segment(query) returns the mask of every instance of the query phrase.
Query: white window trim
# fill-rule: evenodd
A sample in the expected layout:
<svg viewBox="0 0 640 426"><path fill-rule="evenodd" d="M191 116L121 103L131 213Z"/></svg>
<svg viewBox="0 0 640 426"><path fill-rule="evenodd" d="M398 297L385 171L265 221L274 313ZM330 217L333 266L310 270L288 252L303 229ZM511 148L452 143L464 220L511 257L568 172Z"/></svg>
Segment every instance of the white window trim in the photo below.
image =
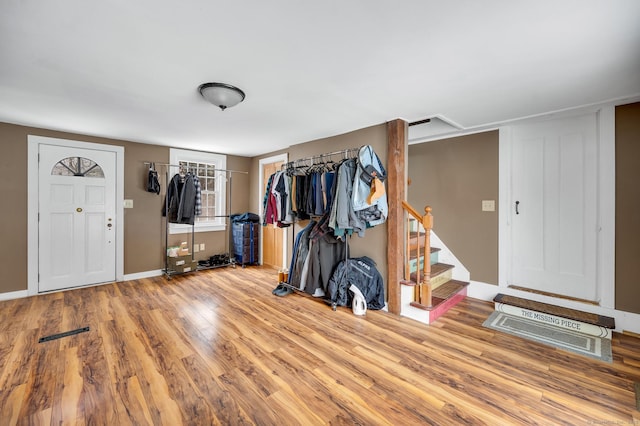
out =
<svg viewBox="0 0 640 426"><path fill-rule="evenodd" d="M215 164L216 169L226 170L226 155L197 151L170 148L170 164L175 165L182 161ZM226 215L227 202L226 185L226 175L224 171L216 174L216 214L221 216ZM224 217L218 217L218 224L202 223L196 222L193 228L194 232L201 232L222 231L226 231L226 221ZM189 233L193 230L191 225L169 223L169 234L180 234ZM177 172L173 167L168 177L169 181Z"/></svg>

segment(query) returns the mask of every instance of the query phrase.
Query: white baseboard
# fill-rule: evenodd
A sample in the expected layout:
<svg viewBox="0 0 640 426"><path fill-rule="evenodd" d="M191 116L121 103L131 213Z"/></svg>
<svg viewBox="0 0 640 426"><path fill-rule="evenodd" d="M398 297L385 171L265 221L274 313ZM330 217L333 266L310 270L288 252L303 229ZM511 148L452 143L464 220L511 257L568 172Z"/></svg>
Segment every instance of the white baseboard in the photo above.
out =
<svg viewBox="0 0 640 426"><path fill-rule="evenodd" d="M476 281L471 281L467 289L467 296L473 298L488 301L492 301L495 296L499 293L505 294L551 304L568 308L605 316L614 317L616 326L614 330L618 332L627 331L640 334L640 314L632 313L594 305L589 305L569 300L559 299L511 289Z"/></svg>
<svg viewBox="0 0 640 426"><path fill-rule="evenodd" d="M15 299L29 297L28 290L20 290L22 291L17 291L4 293L0 293L0 301L10 300Z"/></svg>
<svg viewBox="0 0 640 426"><path fill-rule="evenodd" d="M137 273L127 274L124 275L124 281L134 280L154 277L163 275L164 271L164 270L160 269L158 270L154 270L141 272Z"/></svg>
<svg viewBox="0 0 640 426"><path fill-rule="evenodd" d="M496 285L489 284L482 282L475 281L471 281L467 289L467 296L476 299L488 301L492 301L497 294L501 292L501 289Z"/></svg>

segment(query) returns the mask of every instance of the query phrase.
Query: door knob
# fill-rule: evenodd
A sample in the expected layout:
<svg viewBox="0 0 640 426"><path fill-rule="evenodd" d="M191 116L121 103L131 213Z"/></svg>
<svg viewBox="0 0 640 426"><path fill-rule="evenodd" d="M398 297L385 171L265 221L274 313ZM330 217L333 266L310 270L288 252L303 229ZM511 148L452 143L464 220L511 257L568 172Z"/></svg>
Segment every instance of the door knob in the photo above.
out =
<svg viewBox="0 0 640 426"><path fill-rule="evenodd" d="M106 225L108 226L106 227L110 228L114 225L110 223Z"/></svg>
<svg viewBox="0 0 640 426"><path fill-rule="evenodd" d="M77 212L82 212L83 210L83 209L79 207L77 208L76 209Z"/></svg>

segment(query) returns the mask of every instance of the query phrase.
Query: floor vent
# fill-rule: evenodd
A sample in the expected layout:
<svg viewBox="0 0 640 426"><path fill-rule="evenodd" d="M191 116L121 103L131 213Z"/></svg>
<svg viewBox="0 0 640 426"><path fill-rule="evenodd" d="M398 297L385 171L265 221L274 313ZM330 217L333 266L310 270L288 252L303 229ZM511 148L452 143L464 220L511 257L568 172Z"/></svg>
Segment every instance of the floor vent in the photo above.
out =
<svg viewBox="0 0 640 426"><path fill-rule="evenodd" d="M38 343L49 342L47 341L55 340L60 338L69 336L89 331L91 329L88 327L85 327L81 328L65 332L51 335L49 336L43 337L39 339Z"/></svg>

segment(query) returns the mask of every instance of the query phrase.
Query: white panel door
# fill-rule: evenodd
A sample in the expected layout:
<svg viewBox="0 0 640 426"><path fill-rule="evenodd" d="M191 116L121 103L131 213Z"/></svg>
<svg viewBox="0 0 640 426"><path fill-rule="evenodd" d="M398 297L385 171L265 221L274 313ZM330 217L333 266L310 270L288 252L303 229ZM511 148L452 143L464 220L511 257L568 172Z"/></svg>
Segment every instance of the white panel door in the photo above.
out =
<svg viewBox="0 0 640 426"><path fill-rule="evenodd" d="M511 274L508 284L586 300L595 300L597 295L596 279L597 227L597 125L595 113L581 116L513 126L512 131L512 183L510 220L511 226Z"/></svg>
<svg viewBox="0 0 640 426"><path fill-rule="evenodd" d="M38 228L39 246L39 280L38 291L43 292L106 282L115 281L116 274L115 213L116 156L114 152L39 144L39 224Z"/></svg>

